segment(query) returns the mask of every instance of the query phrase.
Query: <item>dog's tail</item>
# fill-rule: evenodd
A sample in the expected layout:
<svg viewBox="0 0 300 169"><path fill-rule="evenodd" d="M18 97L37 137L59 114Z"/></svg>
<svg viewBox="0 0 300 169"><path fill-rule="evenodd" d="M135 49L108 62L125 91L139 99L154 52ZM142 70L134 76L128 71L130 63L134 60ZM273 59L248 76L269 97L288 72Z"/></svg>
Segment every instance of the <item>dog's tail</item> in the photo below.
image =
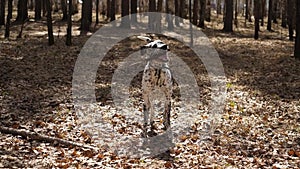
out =
<svg viewBox="0 0 300 169"><path fill-rule="evenodd" d="M148 43L153 41L151 38L143 36L137 36L138 39L143 40L148 42Z"/></svg>

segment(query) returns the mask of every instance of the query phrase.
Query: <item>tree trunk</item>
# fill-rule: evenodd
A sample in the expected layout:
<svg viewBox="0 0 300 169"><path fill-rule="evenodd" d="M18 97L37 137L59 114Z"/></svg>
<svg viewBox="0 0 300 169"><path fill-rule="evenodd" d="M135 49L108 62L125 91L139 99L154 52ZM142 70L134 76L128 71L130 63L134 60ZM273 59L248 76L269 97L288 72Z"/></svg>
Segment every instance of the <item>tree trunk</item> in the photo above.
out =
<svg viewBox="0 0 300 169"><path fill-rule="evenodd" d="M222 14L221 10L222 12L221 7L222 9L221 4L221 0L217 0L217 17ZM196 1L198 0L194 0L194 2Z"/></svg>
<svg viewBox="0 0 300 169"><path fill-rule="evenodd" d="M106 6L106 15L107 19L111 18L111 9L112 11L111 6L111 0L107 0L106 3L107 3Z"/></svg>
<svg viewBox="0 0 300 169"><path fill-rule="evenodd" d="M16 21L18 22L22 22L26 20L27 18L28 20L28 11L27 4L27 0L18 0L18 3L17 8L18 8L17 12L17 16Z"/></svg>
<svg viewBox="0 0 300 169"><path fill-rule="evenodd" d="M293 35L294 37L294 28L293 30L294 24L294 0L287 0L287 9L289 9L287 13L288 21L289 36L289 40L292 41L294 40Z"/></svg>
<svg viewBox="0 0 300 169"><path fill-rule="evenodd" d="M282 0L282 21L281 25L283 28L287 28L287 4L286 0Z"/></svg>
<svg viewBox="0 0 300 169"><path fill-rule="evenodd" d="M99 0L96 0L96 24L100 23L99 22Z"/></svg>
<svg viewBox="0 0 300 169"><path fill-rule="evenodd" d="M148 26L150 30L154 30L155 28L155 21L154 14L152 14L148 16ZM149 12L155 12L156 10L156 1L154 0L149 0Z"/></svg>
<svg viewBox="0 0 300 169"><path fill-rule="evenodd" d="M174 0L175 15L176 16L178 16L178 17L175 17L175 24L176 26L180 26L179 22L179 18L178 18L179 16L179 4L178 0Z"/></svg>
<svg viewBox="0 0 300 169"><path fill-rule="evenodd" d="M205 19L208 23L209 22L211 21L211 0L207 0L206 7L206 12L205 16L206 14Z"/></svg>
<svg viewBox="0 0 300 169"><path fill-rule="evenodd" d="M137 23L137 14L136 16L137 12L137 5L138 1L136 0L131 0L131 12L132 16L131 14L131 20L133 23Z"/></svg>
<svg viewBox="0 0 300 169"><path fill-rule="evenodd" d="M256 41L259 37L259 27L260 11L260 0L254 0L254 7L255 23L255 28L254 39L256 39Z"/></svg>
<svg viewBox="0 0 300 169"><path fill-rule="evenodd" d="M81 26L81 34L83 34L89 31L90 31L90 26L91 22L90 18L91 8L90 6L92 2L92 0L84 0L82 4Z"/></svg>
<svg viewBox="0 0 300 169"><path fill-rule="evenodd" d="M296 38L295 42L294 55L296 59L300 59L300 1L298 0L297 0L296 5Z"/></svg>
<svg viewBox="0 0 300 169"><path fill-rule="evenodd" d="M73 13L71 14L74 14L79 13L78 4L78 0L72 0L73 2L72 1L73 5L72 3L73 7Z"/></svg>
<svg viewBox="0 0 300 169"><path fill-rule="evenodd" d="M5 25L5 0L1 0L0 3L0 26L3 25Z"/></svg>
<svg viewBox="0 0 300 169"><path fill-rule="evenodd" d="M266 11L266 0L261 0L261 8L260 12L261 26L264 26L264 19Z"/></svg>
<svg viewBox="0 0 300 169"><path fill-rule="evenodd" d="M62 21L66 21L68 17L67 7L66 0L61 0L61 6L63 14Z"/></svg>
<svg viewBox="0 0 300 169"><path fill-rule="evenodd" d="M53 45L54 43L53 28L52 24L52 20L51 7L50 0L45 0L45 4L47 8L47 19L48 35L48 42L49 46Z"/></svg>
<svg viewBox="0 0 300 169"><path fill-rule="evenodd" d="M249 8L248 6L249 11L248 9L249 14L248 18L248 22L252 22L252 17L253 11L252 13L253 9L252 7L253 5L253 0L249 0Z"/></svg>
<svg viewBox="0 0 300 169"><path fill-rule="evenodd" d="M206 0L200 0L200 17L198 27L203 28L205 27L205 22L204 24L205 19L206 7Z"/></svg>
<svg viewBox="0 0 300 169"><path fill-rule="evenodd" d="M121 3L121 14L122 18L121 19L121 23L120 27L126 28L130 28L130 22L128 14L129 16L129 0L122 0Z"/></svg>
<svg viewBox="0 0 300 169"><path fill-rule="evenodd" d="M6 25L5 32L5 38L9 38L10 34L10 23L11 23L10 21L12 17L13 4L12 6L13 1L12 3L13 0L8 0L8 10L6 23L5 27Z"/></svg>
<svg viewBox="0 0 300 169"><path fill-rule="evenodd" d="M272 31L272 23L273 9L273 0L269 0L269 5L268 14L268 18L267 29L268 31Z"/></svg>
<svg viewBox="0 0 300 169"><path fill-rule="evenodd" d="M72 0L69 0L68 13L68 20L67 18L68 22L67 33L66 40L66 44L67 46L71 46L72 42L72 21L73 7Z"/></svg>
<svg viewBox="0 0 300 169"><path fill-rule="evenodd" d="M233 25L232 27L233 21L232 23L233 19L233 0L225 0L226 7L225 18L224 22L224 26L223 30L226 32L233 32Z"/></svg>
<svg viewBox="0 0 300 169"><path fill-rule="evenodd" d="M168 30L170 31L174 30L173 20L173 16L169 15L167 15L166 18L168 25ZM166 0L165 3L166 13L170 14L171 12L170 8L169 7L169 0Z"/></svg>
<svg viewBox="0 0 300 169"><path fill-rule="evenodd" d="M35 21L41 20L41 10L42 5L41 1L43 0L35 0Z"/></svg>
<svg viewBox="0 0 300 169"><path fill-rule="evenodd" d="M238 26L238 0L235 0L235 12L234 23L237 28Z"/></svg>
<svg viewBox="0 0 300 169"><path fill-rule="evenodd" d="M244 8L246 8L245 11L245 19L248 20L249 16L249 0L245 0L246 7Z"/></svg>
<svg viewBox="0 0 300 169"><path fill-rule="evenodd" d="M277 24L278 23L277 19L278 9L278 0L274 0L274 6L273 19L273 23Z"/></svg>
<svg viewBox="0 0 300 169"><path fill-rule="evenodd" d="M116 8L116 0L111 0L111 5L110 3L111 8L110 12L111 16L110 14L111 21L113 21L117 18L115 18Z"/></svg>
<svg viewBox="0 0 300 169"><path fill-rule="evenodd" d="M193 9L193 18L192 23L195 25L197 25L198 21L199 16L198 18L199 4L199 0L194 0Z"/></svg>

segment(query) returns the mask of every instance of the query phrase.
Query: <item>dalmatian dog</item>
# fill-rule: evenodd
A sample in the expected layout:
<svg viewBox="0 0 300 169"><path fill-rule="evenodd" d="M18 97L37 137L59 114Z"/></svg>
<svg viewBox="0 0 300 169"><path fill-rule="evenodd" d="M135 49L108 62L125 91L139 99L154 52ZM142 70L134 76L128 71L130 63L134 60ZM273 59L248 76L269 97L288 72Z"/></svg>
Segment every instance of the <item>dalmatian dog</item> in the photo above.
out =
<svg viewBox="0 0 300 169"><path fill-rule="evenodd" d="M149 43L141 47L141 54L146 55L146 59L147 63L145 67L143 72L142 83L142 89L144 102L143 107L144 116L143 137L148 137L147 129L149 120L149 114L150 116L150 123L151 131L153 132L155 128L154 125L154 115L153 104L150 98L155 90L159 90L161 93L160 97L165 97L164 109L163 116L163 120L164 130L167 130L170 126L171 97L172 95L172 77L170 69L168 65L169 59L168 55L169 47L168 45L164 43L160 40L153 40L147 37L142 37L140 36L137 38L145 40Z"/></svg>

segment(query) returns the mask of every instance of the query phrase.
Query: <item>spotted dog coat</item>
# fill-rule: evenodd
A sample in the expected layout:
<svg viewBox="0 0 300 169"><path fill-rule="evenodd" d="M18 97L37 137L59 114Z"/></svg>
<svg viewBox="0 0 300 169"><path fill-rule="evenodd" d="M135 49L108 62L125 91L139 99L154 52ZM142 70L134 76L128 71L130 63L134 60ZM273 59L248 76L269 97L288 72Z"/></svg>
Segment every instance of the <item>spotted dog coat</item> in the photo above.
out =
<svg viewBox="0 0 300 169"><path fill-rule="evenodd" d="M170 115L171 107L172 85L172 79L171 72L168 65L169 60L167 51L169 50L169 47L160 40L155 40L142 47L142 54L144 49L148 50L147 53L148 57L147 58L147 64L144 69L143 73L142 82L142 87L144 103L143 107L144 115L144 127L143 136L147 138L147 128L149 120L149 112L150 114L150 120L151 132L154 128L154 112L150 98L151 94L156 90L160 90L164 94L165 98L163 117L164 130L167 130L170 126Z"/></svg>

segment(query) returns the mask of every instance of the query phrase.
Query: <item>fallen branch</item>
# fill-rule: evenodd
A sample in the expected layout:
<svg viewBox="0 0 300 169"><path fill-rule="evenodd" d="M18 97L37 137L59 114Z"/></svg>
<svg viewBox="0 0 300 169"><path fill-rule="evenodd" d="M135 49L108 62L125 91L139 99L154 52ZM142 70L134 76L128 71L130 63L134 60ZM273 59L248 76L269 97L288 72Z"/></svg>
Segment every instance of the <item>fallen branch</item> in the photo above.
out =
<svg viewBox="0 0 300 169"><path fill-rule="evenodd" d="M54 144L61 144L67 146L72 146L84 148L91 149L97 152L98 148L88 145L76 142L66 140L54 137L44 135L34 132L24 130L20 130L6 127L0 126L0 132L6 134L10 134L16 136L21 136L25 138L27 138L38 141L41 141Z"/></svg>

